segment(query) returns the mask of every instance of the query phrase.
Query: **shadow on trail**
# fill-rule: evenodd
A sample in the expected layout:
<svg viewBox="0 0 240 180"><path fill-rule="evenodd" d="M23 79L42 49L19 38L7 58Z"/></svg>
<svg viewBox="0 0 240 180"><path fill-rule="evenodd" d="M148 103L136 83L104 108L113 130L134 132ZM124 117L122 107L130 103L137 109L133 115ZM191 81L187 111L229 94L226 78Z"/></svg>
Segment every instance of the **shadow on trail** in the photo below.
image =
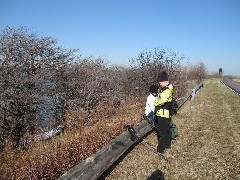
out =
<svg viewBox="0 0 240 180"><path fill-rule="evenodd" d="M158 169L154 171L151 175L151 176L146 179L147 180L164 180L165 178L164 177L164 173Z"/></svg>

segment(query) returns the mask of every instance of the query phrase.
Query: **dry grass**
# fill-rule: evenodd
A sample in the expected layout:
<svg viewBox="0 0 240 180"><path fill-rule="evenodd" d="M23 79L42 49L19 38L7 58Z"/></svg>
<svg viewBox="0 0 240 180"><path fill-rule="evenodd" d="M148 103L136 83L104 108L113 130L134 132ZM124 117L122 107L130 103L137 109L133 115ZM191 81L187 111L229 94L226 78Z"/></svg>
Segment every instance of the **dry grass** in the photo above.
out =
<svg viewBox="0 0 240 180"><path fill-rule="evenodd" d="M209 80L204 83L204 88L197 94L196 99L187 102L173 119L179 128L180 134L176 141L172 143L172 148L166 151L164 155L169 158L170 162L169 163L140 144L135 147L113 170L106 178L107 180L116 179L163 179L167 180L178 179L235 179L240 179L240 98L235 94L224 86L218 80ZM156 135L152 133L147 138L142 141L151 143L155 148L157 144Z"/></svg>

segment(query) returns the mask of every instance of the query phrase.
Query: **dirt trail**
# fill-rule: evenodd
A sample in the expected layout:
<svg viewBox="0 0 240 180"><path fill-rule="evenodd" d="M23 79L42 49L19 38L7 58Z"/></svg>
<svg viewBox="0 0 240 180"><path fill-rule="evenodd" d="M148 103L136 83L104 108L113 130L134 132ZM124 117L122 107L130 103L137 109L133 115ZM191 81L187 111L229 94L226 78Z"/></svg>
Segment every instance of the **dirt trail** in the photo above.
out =
<svg viewBox="0 0 240 180"><path fill-rule="evenodd" d="M200 90L195 99L187 102L173 119L179 129L179 137L173 143L171 149L169 149L163 154L169 159L169 163L165 160L149 150L140 143L134 147L132 151L125 156L105 178L106 180L127 179L149 179L163 179L167 180L178 179L235 179L240 179L240 97L236 95L217 80L209 80L204 83L204 88ZM156 147L157 143L156 135L152 133L141 142L147 142Z"/></svg>

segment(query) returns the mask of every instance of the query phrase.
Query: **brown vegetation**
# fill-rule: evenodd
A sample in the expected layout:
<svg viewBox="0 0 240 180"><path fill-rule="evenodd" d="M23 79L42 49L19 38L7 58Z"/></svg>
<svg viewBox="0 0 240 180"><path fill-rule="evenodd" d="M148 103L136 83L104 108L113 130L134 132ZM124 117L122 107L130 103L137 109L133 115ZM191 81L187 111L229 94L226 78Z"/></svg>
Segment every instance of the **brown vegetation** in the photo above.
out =
<svg viewBox="0 0 240 180"><path fill-rule="evenodd" d="M23 179L38 179L49 178L55 179L67 170L80 162L122 132L124 123L134 124L140 121L142 115L149 86L156 83L156 78L159 71L165 70L169 72L171 82L175 85L177 90L176 97L180 97L186 92L187 70L180 63L183 58L168 50L156 48L152 51L143 51L139 56L131 59L131 67L112 66L101 58L83 58L75 56L75 50L67 50L57 46L57 40L49 37L39 37L24 28L15 29L7 27L0 36L0 88L1 92L0 97L0 162L1 166L0 173L0 178ZM56 137L51 140L37 143L33 140L40 130L48 126L55 127L57 124L65 128L62 136ZM193 71L192 73L203 73L203 71Z"/></svg>
<svg viewBox="0 0 240 180"><path fill-rule="evenodd" d="M198 84L199 83L202 82L207 76L207 70L204 63L200 61L201 62L199 62L195 65L193 65L189 66L187 73L188 79L191 80L196 80Z"/></svg>

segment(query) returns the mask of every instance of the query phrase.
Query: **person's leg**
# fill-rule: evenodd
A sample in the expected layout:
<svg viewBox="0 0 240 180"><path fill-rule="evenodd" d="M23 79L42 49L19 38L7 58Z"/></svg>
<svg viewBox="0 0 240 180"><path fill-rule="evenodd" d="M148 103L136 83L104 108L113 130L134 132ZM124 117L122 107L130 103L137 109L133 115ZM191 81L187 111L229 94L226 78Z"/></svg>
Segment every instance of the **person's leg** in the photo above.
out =
<svg viewBox="0 0 240 180"><path fill-rule="evenodd" d="M153 121L150 122L153 123L154 129L157 130L157 126L158 122L157 124L158 120L158 119L156 115L152 110L147 116L147 118L148 118Z"/></svg>
<svg viewBox="0 0 240 180"><path fill-rule="evenodd" d="M149 118L153 120L154 122L155 118L155 114L152 110L147 116Z"/></svg>
<svg viewBox="0 0 240 180"><path fill-rule="evenodd" d="M158 144L157 151L161 153L163 153L166 147L166 143L168 136L167 138L168 124L168 119L166 118L158 117Z"/></svg>
<svg viewBox="0 0 240 180"><path fill-rule="evenodd" d="M170 126L171 128L170 120L172 119L168 119L167 124L167 128L166 141L166 145L165 143L166 147L166 148L170 148L171 147L171 143L172 137Z"/></svg>

